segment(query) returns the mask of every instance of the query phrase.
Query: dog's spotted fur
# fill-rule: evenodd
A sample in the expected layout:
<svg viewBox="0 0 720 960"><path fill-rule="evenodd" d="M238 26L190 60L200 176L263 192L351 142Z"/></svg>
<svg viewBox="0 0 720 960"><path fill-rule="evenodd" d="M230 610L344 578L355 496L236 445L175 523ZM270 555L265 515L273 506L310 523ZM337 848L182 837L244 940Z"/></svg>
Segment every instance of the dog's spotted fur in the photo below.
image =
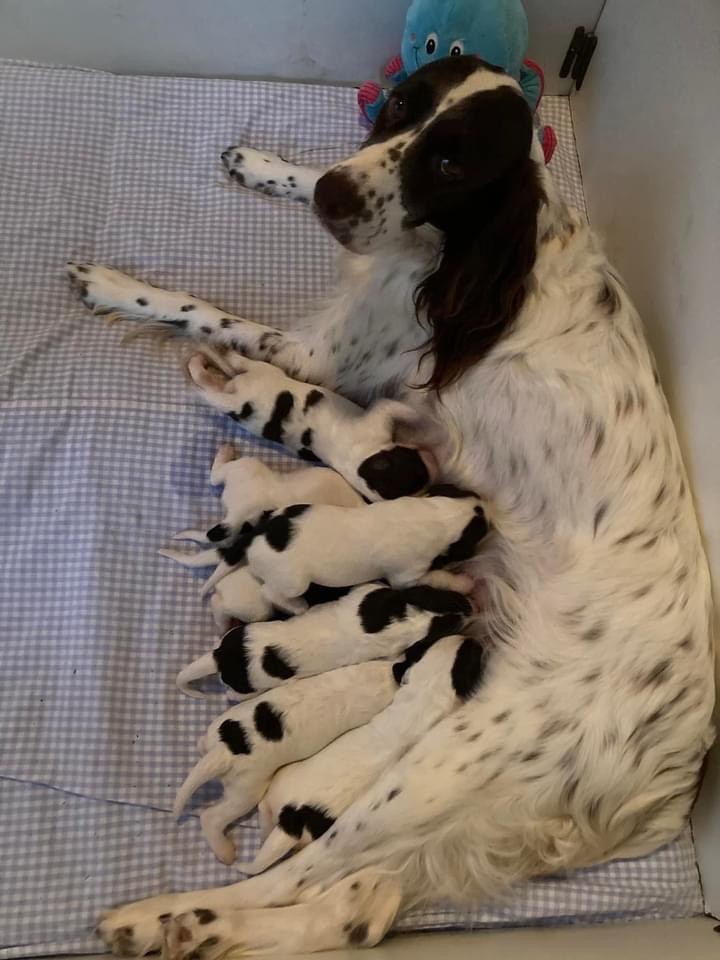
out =
<svg viewBox="0 0 720 960"><path fill-rule="evenodd" d="M678 834L690 810L712 731L713 672L708 571L677 439L637 314L591 230L559 200L537 145L525 144L529 123L512 80L461 57L416 72L386 106L376 140L325 175L331 179L316 194L320 218L353 253L344 258L340 294L305 332L259 340L268 330L243 321L241 348L290 372L359 401L400 394L425 421L423 433L446 477L488 497L497 529L473 567L483 586L483 613L475 630L491 643L479 687L451 716L439 721L349 805L326 834L266 874L220 890L157 897L114 911L100 926L105 940L121 952L138 953L168 943L166 957L186 957L208 934L220 939L215 951L284 952L377 943L400 910L429 898L494 897L520 879L649 852ZM176 321L188 296L163 293L118 274L75 268L90 305ZM196 322L210 326L215 344L229 343L213 309L197 301L184 330L197 336ZM185 917L195 908L212 909L219 919L197 936ZM134 295L147 298L148 306L131 308ZM266 399L278 393L268 378Z"/></svg>

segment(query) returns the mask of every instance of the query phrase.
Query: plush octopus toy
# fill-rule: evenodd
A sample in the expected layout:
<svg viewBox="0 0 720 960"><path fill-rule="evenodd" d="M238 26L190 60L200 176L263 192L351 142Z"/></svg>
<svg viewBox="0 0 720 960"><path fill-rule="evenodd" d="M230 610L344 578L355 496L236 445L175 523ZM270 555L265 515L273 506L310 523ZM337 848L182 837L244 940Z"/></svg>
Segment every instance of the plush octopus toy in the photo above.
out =
<svg viewBox="0 0 720 960"><path fill-rule="evenodd" d="M474 54L486 61L502 68L520 83L523 93L536 118L536 129L543 148L546 164L550 161L558 140L551 126L541 126L536 114L543 91L544 81L542 69L526 56L528 37L527 17L521 0L413 0L407 14L400 53L385 66L384 77L390 87L400 83L421 66L443 57ZM369 124L374 124L387 97L387 91L374 81L365 81L358 90L358 102L362 115Z"/></svg>

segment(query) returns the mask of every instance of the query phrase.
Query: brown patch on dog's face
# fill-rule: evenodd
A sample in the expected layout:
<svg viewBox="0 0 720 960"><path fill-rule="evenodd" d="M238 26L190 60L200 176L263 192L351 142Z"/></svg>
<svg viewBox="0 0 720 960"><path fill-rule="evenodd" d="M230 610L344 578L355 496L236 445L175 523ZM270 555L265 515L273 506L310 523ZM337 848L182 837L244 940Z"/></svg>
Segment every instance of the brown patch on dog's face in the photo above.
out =
<svg viewBox="0 0 720 960"><path fill-rule="evenodd" d="M382 111L373 132L358 153L329 170L316 185L314 204L319 218L338 241L356 253L368 253L401 239L408 230L425 223L444 229L439 213L446 208L463 213L472 190L491 181L521 140L526 156L529 151L533 122L514 80L475 57L454 57L425 66L393 91Z"/></svg>

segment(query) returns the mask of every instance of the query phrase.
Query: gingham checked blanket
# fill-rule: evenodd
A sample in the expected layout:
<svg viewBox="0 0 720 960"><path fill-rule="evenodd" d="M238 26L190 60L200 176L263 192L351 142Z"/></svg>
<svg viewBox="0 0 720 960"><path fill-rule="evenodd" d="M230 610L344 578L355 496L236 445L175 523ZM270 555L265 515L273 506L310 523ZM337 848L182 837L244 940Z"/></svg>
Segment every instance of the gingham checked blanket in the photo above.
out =
<svg viewBox="0 0 720 960"><path fill-rule="evenodd" d="M362 138L352 90L328 87L250 82L118 77L92 71L0 62L0 500L1 572L0 956L98 951L90 929L99 911L111 904L162 891L229 882L236 874L213 859L192 816L177 828L169 812L176 787L192 763L197 737L224 704L187 701L173 687L178 668L211 645L212 627L190 575L155 554L173 532L215 520L219 506L208 484L208 467L220 442L233 437L243 451L289 469L295 464L277 448L246 437L233 423L192 399L176 366L141 343L121 348L119 333L88 317L64 281L63 263L69 256L106 262L165 285L183 287L236 312L279 325L290 324L332 280L332 245L305 208L256 196L226 183L218 161L221 150L234 141L280 151L291 159L321 164L338 158ZM615 918L687 916L703 909L690 832L650 857L529 884L502 908L453 911L442 906L403 919L402 927L422 928L499 924L594 922ZM561 139L553 167L570 202L584 205L567 101L547 98L543 112ZM253 819L237 827L241 860L250 860L257 843Z"/></svg>

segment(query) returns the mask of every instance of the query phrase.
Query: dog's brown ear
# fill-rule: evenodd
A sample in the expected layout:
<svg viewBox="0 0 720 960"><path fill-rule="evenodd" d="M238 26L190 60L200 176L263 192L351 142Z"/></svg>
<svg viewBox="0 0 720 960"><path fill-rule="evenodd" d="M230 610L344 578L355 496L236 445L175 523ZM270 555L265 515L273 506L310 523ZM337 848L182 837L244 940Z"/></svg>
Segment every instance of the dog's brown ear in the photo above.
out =
<svg viewBox="0 0 720 960"><path fill-rule="evenodd" d="M437 269L418 286L415 299L418 312L433 331L427 347L434 357L433 373L426 385L439 390L455 381L470 367L483 358L501 337L508 332L525 301L529 276L535 263L537 236L537 214L543 195L534 162L528 158L519 164L491 187L495 195L475 209L471 224L466 223L446 231L442 253Z"/></svg>

